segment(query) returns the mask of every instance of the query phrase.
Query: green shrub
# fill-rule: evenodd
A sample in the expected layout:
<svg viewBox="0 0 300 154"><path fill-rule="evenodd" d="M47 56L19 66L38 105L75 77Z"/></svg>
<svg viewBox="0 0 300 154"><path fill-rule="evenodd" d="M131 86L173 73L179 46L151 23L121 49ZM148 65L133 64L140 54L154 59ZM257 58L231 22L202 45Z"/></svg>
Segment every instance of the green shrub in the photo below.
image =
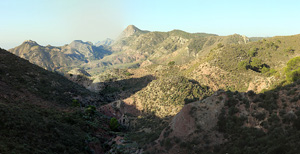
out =
<svg viewBox="0 0 300 154"><path fill-rule="evenodd" d="M260 68L262 64L263 64L261 59L255 58L254 57L250 63L251 67L255 67Z"/></svg>
<svg viewBox="0 0 300 154"><path fill-rule="evenodd" d="M245 60L238 63L238 69L242 70L246 70L249 64L248 60Z"/></svg>
<svg viewBox="0 0 300 154"><path fill-rule="evenodd" d="M133 75L129 72L124 72L124 75L126 76L130 76Z"/></svg>
<svg viewBox="0 0 300 154"><path fill-rule="evenodd" d="M92 105L88 105L85 109L84 113L85 113L87 119L90 119L95 115L96 111L96 107Z"/></svg>
<svg viewBox="0 0 300 154"><path fill-rule="evenodd" d="M286 76L286 80L289 82L294 82L298 80L299 78L300 80L300 57L295 57L288 61L287 66L285 69Z"/></svg>
<svg viewBox="0 0 300 154"><path fill-rule="evenodd" d="M276 73L278 72L274 69L272 68L270 69L268 69L270 70L264 73L266 76L271 76L275 74ZM263 74L263 69L262 72Z"/></svg>
<svg viewBox="0 0 300 154"><path fill-rule="evenodd" d="M257 51L260 49L257 48L253 48L247 52L248 56L253 57L255 57L257 55Z"/></svg>
<svg viewBox="0 0 300 154"><path fill-rule="evenodd" d="M119 122L118 121L115 117L111 118L110 121L109 126L112 131L118 131L120 126Z"/></svg>
<svg viewBox="0 0 300 154"><path fill-rule="evenodd" d="M175 65L175 61L171 61L167 64L170 66L174 66Z"/></svg>
<svg viewBox="0 0 300 154"><path fill-rule="evenodd" d="M261 69L261 73L265 74L266 73L270 71L270 68L264 67Z"/></svg>
<svg viewBox="0 0 300 154"><path fill-rule="evenodd" d="M217 46L217 48L221 48L225 46L221 43L218 43Z"/></svg>
<svg viewBox="0 0 300 154"><path fill-rule="evenodd" d="M80 104L78 100L77 99L73 99L72 102L72 107L80 107Z"/></svg>

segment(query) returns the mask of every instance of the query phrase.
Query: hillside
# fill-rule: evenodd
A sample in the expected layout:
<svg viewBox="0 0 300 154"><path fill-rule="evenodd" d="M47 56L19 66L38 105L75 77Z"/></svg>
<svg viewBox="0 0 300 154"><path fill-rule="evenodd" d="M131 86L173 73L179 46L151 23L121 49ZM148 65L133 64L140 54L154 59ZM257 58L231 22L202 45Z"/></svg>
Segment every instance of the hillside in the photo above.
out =
<svg viewBox="0 0 300 154"><path fill-rule="evenodd" d="M191 62L190 64L183 67L184 69L183 73L187 76L212 88L215 90L221 89L225 89L243 91L253 90L257 92L260 92L273 86L274 85L278 85L285 77L284 68L289 60L300 55L299 40L300 35L294 35L292 36L288 36L274 37L261 40L257 42L251 42L246 44L230 45L225 45L221 48L214 49L206 56L200 58L196 61Z"/></svg>
<svg viewBox="0 0 300 154"><path fill-rule="evenodd" d="M300 82L299 81L284 86L257 94L252 91L244 93L220 90L216 92L212 95L198 101L185 104L177 114L165 117L159 116L155 116L152 111L146 112L139 112L142 106L134 103L130 104L124 100L124 102L116 102L103 106L101 110L106 110L110 108L110 114L115 114L123 125L129 127L129 131L115 138L116 142L111 151L116 152L128 151L130 149L138 149L138 147L142 147L144 153L242 153L297 153L300 133L299 125L300 89ZM130 105L135 104L135 107Z"/></svg>
<svg viewBox="0 0 300 154"><path fill-rule="evenodd" d="M2 49L0 51L0 144L0 153L89 153L96 150L100 153L104 152L102 145L109 137L107 130L109 130L108 123L108 119L90 109L88 105L95 105L97 106L101 104L101 99L97 95L74 83L68 80L62 76L56 73L49 72L18 57ZM101 134L103 137L96 137Z"/></svg>
<svg viewBox="0 0 300 154"><path fill-rule="evenodd" d="M115 129L110 128L118 133L110 132L112 139L102 138L94 134L92 138L100 141L102 150L111 153L244 153L296 153L299 134L298 121L299 99L299 76L300 50L299 45L300 35L270 37L272 38L249 38L237 34L226 36L202 33L189 33L179 30L175 30L168 32L154 32L144 31L130 24L113 44L109 39L99 47L109 53L95 58L95 46L88 42L75 41L65 47L71 48L75 55L82 55L83 59L70 59L70 65L66 65L59 68L69 80L58 78L47 74L45 81L39 79L31 81L31 77L40 75L28 75L20 78L20 74L16 74L16 79L10 79L5 76L6 83L16 81L16 86L25 85L29 92L51 102L56 102L55 107L70 101L78 105L77 100L84 104L93 104L95 108L87 106L85 110L92 109L98 114L92 123L94 130L100 129L94 127L101 126L100 132L107 136L107 125L109 118L114 117L117 122ZM82 87L78 86L71 88L83 92L78 94L73 94L65 84L69 83L74 86L70 80L96 93L91 93ZM41 49L45 48L32 41L27 41L27 45L20 46L37 46ZM59 84L47 82L58 79ZM64 47L56 47L61 51ZM22 68L15 71L27 70ZM63 85L58 87L52 87L56 85ZM21 51L19 47L16 51Z"/></svg>
<svg viewBox="0 0 300 154"><path fill-rule="evenodd" d="M145 67L134 69L128 69L132 77L141 76L152 74L155 78L146 87L119 102L119 108L114 102L105 106L103 110L110 107L110 112L116 114L121 123L129 127L130 131L121 137L124 141L117 144L115 151L121 151L135 145L131 143L140 143L136 147L141 147L149 153L225 153L240 153L244 151L251 153L257 152L272 153L294 153L298 142L295 141L298 136L297 122L291 120L287 127L284 118L298 112L299 106L299 88L297 79L299 79L299 62L298 35L290 36L269 38L256 42L249 42L245 44L228 44L214 48L205 56L201 57L186 64L178 65L171 63L164 65L151 64ZM279 117L280 123L272 124L275 113ZM279 131L279 137L280 139L272 137ZM243 137L248 138L248 142L243 142ZM212 90L218 91L211 96ZM291 78L295 83L288 82ZM293 116L295 121L299 116ZM259 146L259 152L254 148ZM287 144L280 144L283 140ZM260 114L265 115L263 120ZM290 135L295 132L296 136ZM280 145L279 148L273 145ZM242 65L244 60L246 65ZM293 147L290 151L288 147Z"/></svg>
<svg viewBox="0 0 300 154"><path fill-rule="evenodd" d="M210 97L198 102L191 103L185 106L172 120L168 127L163 130L158 140L156 141L151 153L200 153L198 152L207 153L296 153L299 149L298 145L299 143L298 138L300 134L299 123L299 107L300 103L299 92L300 84L299 80L296 82L273 90L258 94L254 94L252 90L247 93L243 93L227 91L219 91Z"/></svg>
<svg viewBox="0 0 300 154"><path fill-rule="evenodd" d="M76 40L64 46L58 47L47 45L49 46L40 46L36 41L26 40L21 45L9 50L12 53L20 57L28 60L32 63L37 65L47 70L54 71L54 70L64 72L69 70L72 68L88 62L93 60L97 60L102 58L106 55L112 54L102 46L97 46L99 47L94 46L91 42L84 42L80 40Z"/></svg>
<svg viewBox="0 0 300 154"><path fill-rule="evenodd" d="M99 42L95 45L89 42L85 42L78 40L76 40L67 45L59 47L49 46L42 46L33 41L29 40L17 47L9 50L11 52L21 57L26 59L35 64L48 70L55 70L65 73L74 68L79 67L84 69L93 76L103 72L107 69L112 68L137 68L145 62L149 62L156 64L166 64L171 61L175 61L178 64L184 64L203 56L209 53L209 51L217 47L217 45L221 46L227 44L244 44L250 41L247 37L235 34L228 36L218 36L213 34L199 33L189 33L179 30L175 30L168 32L153 32L141 30L133 25L129 25L120 35L115 41L109 39Z"/></svg>
<svg viewBox="0 0 300 154"><path fill-rule="evenodd" d="M145 62L149 61L155 64L166 64L171 61L175 61L177 65L178 64L185 64L189 62L205 55L212 49L217 47L217 45L232 44L243 44L249 42L249 38L237 34L228 36L218 36L213 34L199 33L189 33L179 30L175 30L168 32L154 32L142 31L135 27L131 25L126 28L118 39L110 46L113 53L94 63L100 63L97 68L93 68L88 65L83 67L88 69L91 74L101 73L101 71L107 67L122 68L137 68Z"/></svg>

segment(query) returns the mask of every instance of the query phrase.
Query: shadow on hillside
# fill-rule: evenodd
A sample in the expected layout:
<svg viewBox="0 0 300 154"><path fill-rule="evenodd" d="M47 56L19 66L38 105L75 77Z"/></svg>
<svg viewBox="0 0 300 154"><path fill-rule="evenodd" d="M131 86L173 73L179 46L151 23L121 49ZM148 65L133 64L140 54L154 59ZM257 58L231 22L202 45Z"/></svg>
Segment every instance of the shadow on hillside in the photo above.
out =
<svg viewBox="0 0 300 154"><path fill-rule="evenodd" d="M106 102L111 102L122 99L125 99L129 97L139 91L143 88L147 86L152 80L155 80L155 77L151 75L147 75L140 78L132 78L121 80L114 81L104 82L101 83L103 88L102 89L99 93L100 96L104 98Z"/></svg>
<svg viewBox="0 0 300 154"><path fill-rule="evenodd" d="M100 111L99 112L109 117L115 117L121 125L120 130L122 133L126 133L126 142L124 147L121 147L121 151L125 151L129 149L124 148L129 145L136 150L142 146L149 144L153 144L152 145L156 144L155 142L159 137L162 131L168 126L170 121L174 116L169 116L162 118L157 116L151 112L144 111L137 109L135 105L131 105L124 102L120 100L118 100L102 106L96 110ZM130 144L134 142L139 144ZM152 131L144 131L144 129ZM108 150L110 149L105 149Z"/></svg>
<svg viewBox="0 0 300 154"><path fill-rule="evenodd" d="M201 150L207 151L213 149L214 152L221 151L220 153L231 152L237 149L240 151L246 150L250 153L258 147L265 150L264 152L271 151L276 151L272 153L284 153L281 149L287 145L292 146L291 153L295 153L296 149L300 142L295 143L300 132L300 113L298 105L300 102L300 80L289 84L282 84L277 86L273 89L257 94L252 91L245 93L236 91L234 92L228 90L223 92L228 98L224 102L228 112L223 113L228 113L222 121L226 122L218 124L219 132L224 133L222 129L225 125L227 130L224 132L229 136L235 136L234 140L227 138L228 142L225 144ZM157 145L156 138L157 140L162 132L163 141L168 138L168 125L172 117L161 118L150 112L143 113L139 112L144 115L139 118L135 118L135 124L128 133L128 139L135 141L141 146L147 148L147 144L152 146ZM234 118L241 114L231 114L230 108L235 108L237 112L243 113L246 109L249 114L247 118L250 117L260 121L265 121L265 125L260 126L258 123L249 123L249 127L243 127L240 120ZM127 124L126 121L131 121L130 116L124 116L126 112L124 112L122 117L118 120L122 124ZM180 139L182 143L192 140L194 136L185 136ZM249 140L254 136L257 140L252 140L248 143L238 144L244 141L244 136ZM243 103L250 105L247 109L239 108ZM263 145L258 141L263 139L267 139L271 142L266 142ZM160 142L165 148L167 151L169 143L164 142ZM124 105L124 108L133 108L133 110L138 110L133 106ZM269 129L265 133L259 128ZM190 146L185 146L186 150L191 150ZM176 140L170 141L171 144L176 144ZM287 129L280 129L283 125ZM260 116L265 116L270 119L263 118ZM142 130L154 130L148 132ZM275 139L274 136L281 136ZM244 149L244 147L249 147L248 149ZM279 144L279 148L275 147ZM258 113L265 113L263 114L256 114ZM198 145L195 144L194 147Z"/></svg>

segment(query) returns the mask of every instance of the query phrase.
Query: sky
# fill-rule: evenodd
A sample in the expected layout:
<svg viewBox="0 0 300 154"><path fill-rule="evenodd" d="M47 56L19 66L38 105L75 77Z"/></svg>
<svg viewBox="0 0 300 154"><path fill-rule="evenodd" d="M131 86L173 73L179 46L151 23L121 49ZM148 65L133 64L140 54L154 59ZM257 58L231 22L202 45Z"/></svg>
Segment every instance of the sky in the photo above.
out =
<svg viewBox="0 0 300 154"><path fill-rule="evenodd" d="M281 35L289 35L300 34L300 1L294 0L191 0L0 0L0 48L9 49L18 46L25 40L33 40L42 45L62 46L76 40L90 41L94 43L109 38L115 39L128 25L134 25L142 30L157 31L170 31L174 29L179 29L184 31L193 33L200 32L211 33L219 35L241 34L250 37L269 37Z"/></svg>

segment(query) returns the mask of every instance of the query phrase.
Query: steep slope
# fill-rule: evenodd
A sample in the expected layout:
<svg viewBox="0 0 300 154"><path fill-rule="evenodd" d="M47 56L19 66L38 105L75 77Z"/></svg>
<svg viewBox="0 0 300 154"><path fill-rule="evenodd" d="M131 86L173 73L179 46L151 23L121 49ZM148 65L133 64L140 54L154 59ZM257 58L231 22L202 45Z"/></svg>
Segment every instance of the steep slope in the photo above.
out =
<svg viewBox="0 0 300 154"><path fill-rule="evenodd" d="M50 46L50 45L46 46L42 46L31 40L25 41L19 46L9 50L12 53L22 58L29 60L30 62L50 71L56 70L60 70L69 69L80 65L84 63L88 63L89 61L103 58L106 54L107 55L112 53L101 46L97 47L92 44L93 43L88 42L84 42L80 40L76 40L67 45L59 47Z"/></svg>
<svg viewBox="0 0 300 154"><path fill-rule="evenodd" d="M26 60L20 58L2 49L0 51L0 144L0 153L88 153L93 150L99 153L103 152L101 145L105 140L106 129L110 130L107 126L107 119L95 114L93 110L89 109L89 104L98 105L100 104L98 96L82 87L68 80L62 76L56 73L49 72L35 65L31 64ZM96 135L102 134L102 142Z"/></svg>
<svg viewBox="0 0 300 154"><path fill-rule="evenodd" d="M298 138L300 134L299 123L300 109L300 100L299 96L300 92L300 80L292 84L259 94L256 94L252 91L245 93L226 91L218 91L213 95L203 100L185 105L181 111L173 118L168 127L163 130L159 138L156 142L156 146L150 149L149 153L240 153L297 153L299 142Z"/></svg>

